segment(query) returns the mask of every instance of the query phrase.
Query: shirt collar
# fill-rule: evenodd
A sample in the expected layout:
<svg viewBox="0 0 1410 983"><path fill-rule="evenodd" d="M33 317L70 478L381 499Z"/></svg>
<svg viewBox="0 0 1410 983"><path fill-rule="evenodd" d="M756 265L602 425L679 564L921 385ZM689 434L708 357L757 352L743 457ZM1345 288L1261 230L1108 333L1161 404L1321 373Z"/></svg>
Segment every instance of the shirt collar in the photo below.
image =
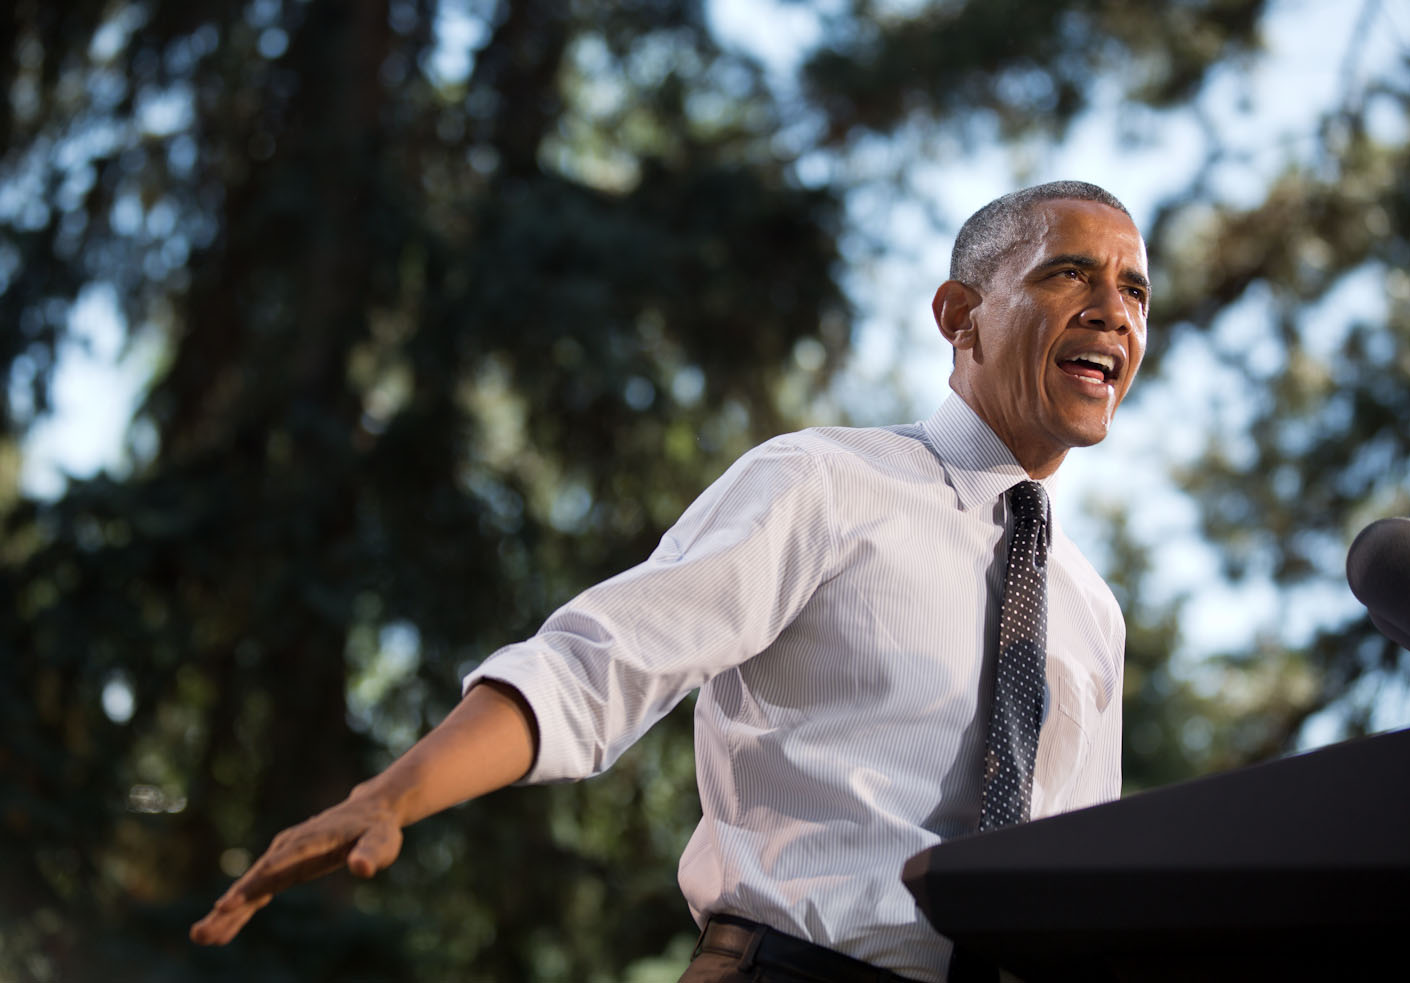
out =
<svg viewBox="0 0 1410 983"><path fill-rule="evenodd" d="M955 491L961 510L968 511L974 507L991 503L1014 485L1030 477L1003 442L960 396L951 392L933 415L921 424L927 438L939 457L949 483ZM1055 474L1040 481L1050 501L1057 484Z"/></svg>

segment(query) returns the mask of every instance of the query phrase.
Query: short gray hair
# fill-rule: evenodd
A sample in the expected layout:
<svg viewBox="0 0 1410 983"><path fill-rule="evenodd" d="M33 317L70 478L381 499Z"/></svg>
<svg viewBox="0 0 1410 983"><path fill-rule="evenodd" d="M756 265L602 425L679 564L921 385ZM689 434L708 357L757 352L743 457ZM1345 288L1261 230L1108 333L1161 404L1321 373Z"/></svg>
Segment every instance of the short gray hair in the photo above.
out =
<svg viewBox="0 0 1410 983"><path fill-rule="evenodd" d="M1056 181L1020 190L996 199L975 212L959 229L952 252L949 278L977 288L986 288L1005 255L1026 235L1031 211L1037 204L1054 200L1094 201L1116 209L1130 217L1129 211L1116 197L1097 185L1079 181Z"/></svg>

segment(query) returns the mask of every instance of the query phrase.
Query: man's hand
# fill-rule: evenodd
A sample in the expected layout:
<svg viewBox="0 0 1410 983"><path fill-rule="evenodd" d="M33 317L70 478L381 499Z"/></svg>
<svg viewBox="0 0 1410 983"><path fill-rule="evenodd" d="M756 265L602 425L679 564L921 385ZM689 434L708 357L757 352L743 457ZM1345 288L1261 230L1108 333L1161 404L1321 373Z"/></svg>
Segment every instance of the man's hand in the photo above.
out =
<svg viewBox="0 0 1410 983"><path fill-rule="evenodd" d="M403 828L427 816L512 783L528 773L537 751L538 731L533 711L520 693L510 685L489 680L475 685L447 718L381 774L355 788L343 802L277 835L265 852L215 904L210 913L191 927L190 938L201 945L223 945L235 937L251 917L280 891L345 866L355 875L366 878L392 864L401 849Z"/></svg>
<svg viewBox="0 0 1410 983"><path fill-rule="evenodd" d="M205 917L191 927L190 938L203 946L228 944L258 910L266 905L276 893L346 866L356 876L367 878L390 865L399 853L403 839L398 815L377 797L359 788L341 803L277 835L263 855L224 894Z"/></svg>

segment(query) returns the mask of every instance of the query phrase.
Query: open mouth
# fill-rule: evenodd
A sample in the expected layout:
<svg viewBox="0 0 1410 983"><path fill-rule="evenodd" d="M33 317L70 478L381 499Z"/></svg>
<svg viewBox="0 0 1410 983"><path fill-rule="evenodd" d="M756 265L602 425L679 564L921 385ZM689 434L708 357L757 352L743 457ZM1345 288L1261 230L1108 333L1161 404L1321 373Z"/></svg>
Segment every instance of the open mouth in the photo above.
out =
<svg viewBox="0 0 1410 983"><path fill-rule="evenodd" d="M1082 351L1058 360L1059 367L1069 375L1098 384L1111 384L1119 377L1121 366L1121 359L1111 353L1094 351Z"/></svg>

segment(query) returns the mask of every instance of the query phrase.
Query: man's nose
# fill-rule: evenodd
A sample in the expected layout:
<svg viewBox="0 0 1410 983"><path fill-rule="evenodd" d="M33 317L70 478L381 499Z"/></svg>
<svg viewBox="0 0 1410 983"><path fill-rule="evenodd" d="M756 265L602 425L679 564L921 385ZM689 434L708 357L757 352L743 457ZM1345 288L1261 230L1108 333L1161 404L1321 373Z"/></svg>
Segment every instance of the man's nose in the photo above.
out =
<svg viewBox="0 0 1410 983"><path fill-rule="evenodd" d="M1087 305L1080 315L1080 322L1086 326L1102 330L1125 332L1130 330L1132 317L1119 284L1096 284Z"/></svg>

